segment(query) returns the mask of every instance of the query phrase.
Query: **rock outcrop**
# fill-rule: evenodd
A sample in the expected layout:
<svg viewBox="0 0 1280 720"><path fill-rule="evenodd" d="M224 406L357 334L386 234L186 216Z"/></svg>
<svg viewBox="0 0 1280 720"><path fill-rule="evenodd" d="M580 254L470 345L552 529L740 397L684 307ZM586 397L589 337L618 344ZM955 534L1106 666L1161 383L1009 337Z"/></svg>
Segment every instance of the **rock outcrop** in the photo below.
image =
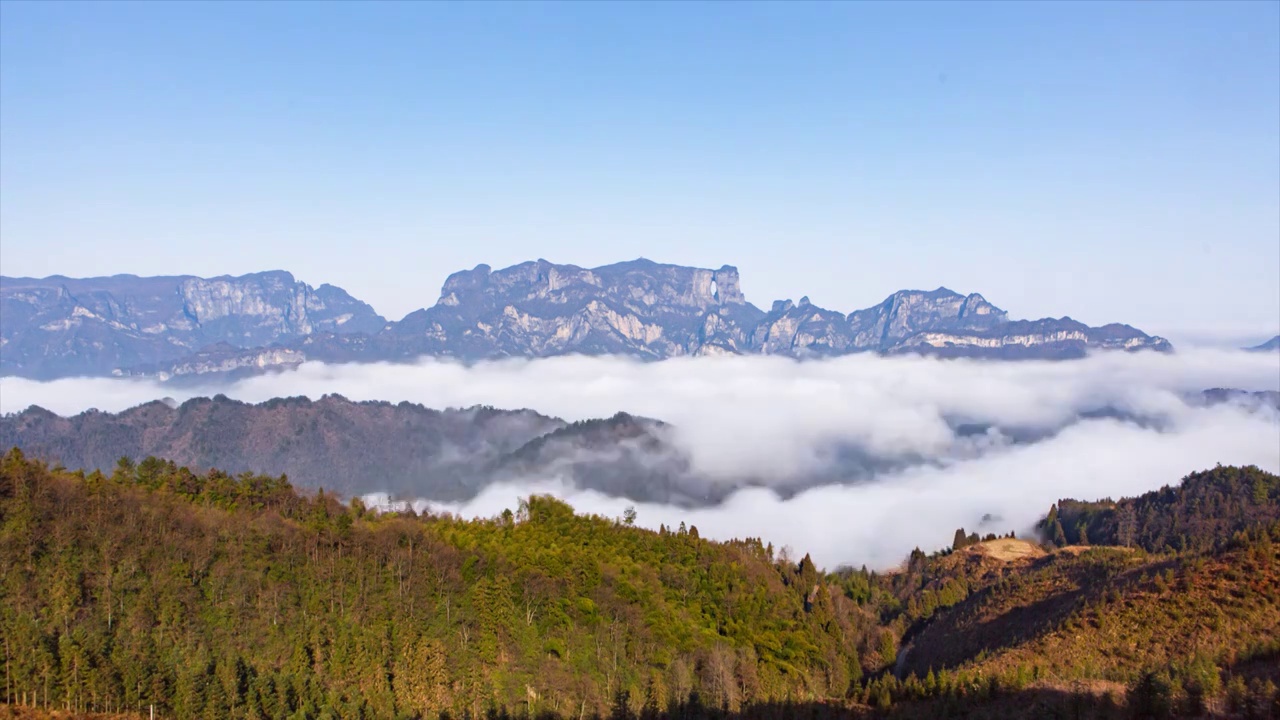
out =
<svg viewBox="0 0 1280 720"><path fill-rule="evenodd" d="M590 269L538 260L495 271L486 265L453 274L446 281L436 306L409 314L387 332L414 353L469 358L558 355L573 352L592 354L620 354L656 359L721 351L736 352L745 350L746 331L764 314L744 300L737 269L729 266L714 270L660 264L641 260Z"/></svg>
<svg viewBox="0 0 1280 720"><path fill-rule="evenodd" d="M828 355L867 351L894 352L909 348L933 347L915 339L921 334L931 332L961 337L968 333L987 331L1006 322L1007 314L978 295L962 296L943 287L931 292L901 291L893 294L879 305L845 315L813 306L806 296L797 305L787 301L775 302L771 311L753 334L754 346L759 352L798 355Z"/></svg>
<svg viewBox="0 0 1280 720"><path fill-rule="evenodd" d="M78 374L152 375L167 378L219 373L251 373L315 360L332 362L407 361L427 355L471 361L507 357L543 357L568 354L617 355L653 360L685 356L760 353L805 358L864 352L925 354L1002 359L1080 357L1092 349L1170 350L1169 342L1126 325L1088 326L1070 319L1014 320L979 294L962 295L947 289L896 292L874 307L844 313L815 306L807 299L777 301L767 313L746 301L737 269L727 265L715 270L662 264L643 259L590 269L538 260L495 271L486 264L448 277L435 305L389 323L340 289L326 285L314 290L281 271L234 278L139 278L127 276L81 280L63 278L2 280L3 321L2 372L41 378Z"/></svg>

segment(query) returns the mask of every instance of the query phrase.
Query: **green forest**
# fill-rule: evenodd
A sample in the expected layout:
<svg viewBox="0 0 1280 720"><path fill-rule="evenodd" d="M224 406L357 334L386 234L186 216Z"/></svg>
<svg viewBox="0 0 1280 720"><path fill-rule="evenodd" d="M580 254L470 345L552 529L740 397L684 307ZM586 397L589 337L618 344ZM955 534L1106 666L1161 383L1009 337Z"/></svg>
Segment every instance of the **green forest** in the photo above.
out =
<svg viewBox="0 0 1280 720"><path fill-rule="evenodd" d="M0 629L3 633L5 710L12 717L88 714L190 718L428 718L1121 717L1280 716L1280 478L1255 468L1218 467L1155 493L1114 503L1059 502L1045 516L1043 543L957 532L952 548L929 554L917 550L894 572L843 569L826 572L753 537L722 543L700 538L696 526L642 530L633 519L582 515L552 497L532 496L499 517L475 521L431 514L370 512L359 501L297 490L283 477L191 471L160 459L122 460L110 475L52 468L14 449L0 461Z"/></svg>

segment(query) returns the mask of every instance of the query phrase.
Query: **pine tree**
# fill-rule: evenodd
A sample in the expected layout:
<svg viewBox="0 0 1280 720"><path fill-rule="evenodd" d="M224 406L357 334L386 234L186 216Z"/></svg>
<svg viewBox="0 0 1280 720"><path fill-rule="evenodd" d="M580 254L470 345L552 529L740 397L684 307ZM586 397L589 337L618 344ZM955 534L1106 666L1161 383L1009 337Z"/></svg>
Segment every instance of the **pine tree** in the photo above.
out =
<svg viewBox="0 0 1280 720"><path fill-rule="evenodd" d="M818 572L810 556L807 552L799 564L798 570L799 580L799 587L802 593L807 595L814 587L817 583L818 579Z"/></svg>
<svg viewBox="0 0 1280 720"><path fill-rule="evenodd" d="M1117 534L1117 541L1122 545L1126 547L1131 547L1135 541L1136 525L1136 513L1132 502L1124 502L1118 507L1116 512Z"/></svg>
<svg viewBox="0 0 1280 720"><path fill-rule="evenodd" d="M888 687L883 685L879 689L875 696L877 709L882 710L888 710L892 705L892 698Z"/></svg>
<svg viewBox="0 0 1280 720"><path fill-rule="evenodd" d="M1059 519L1055 519L1052 524L1052 530L1053 534L1052 539L1053 544L1059 547L1064 547L1068 544L1063 527Z"/></svg>

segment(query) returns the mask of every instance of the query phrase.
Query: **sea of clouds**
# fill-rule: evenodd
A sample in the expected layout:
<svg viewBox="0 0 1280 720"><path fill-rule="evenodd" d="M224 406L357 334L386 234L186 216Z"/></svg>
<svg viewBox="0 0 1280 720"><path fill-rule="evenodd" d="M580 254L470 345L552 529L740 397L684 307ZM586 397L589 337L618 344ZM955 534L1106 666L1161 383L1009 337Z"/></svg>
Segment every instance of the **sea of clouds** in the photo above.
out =
<svg viewBox="0 0 1280 720"><path fill-rule="evenodd" d="M1221 464L1252 464L1280 472L1280 419L1275 411L1232 404L1204 407L1185 398L1212 387L1280 391L1280 355L1216 350L1187 350L1175 354L1105 353L1070 362L998 362L862 355L808 362L756 356L677 359L647 364L619 358L569 357L462 364L429 359L415 364L328 365L309 362L292 371L203 386L179 386L138 379L79 378L45 382L0 378L0 412L13 413L34 404L67 416L91 408L114 412L165 396L177 399L219 393L252 403L283 396L339 394L353 400L411 401L438 408L482 404L505 408L528 408L570 420L605 417L621 411L671 422L674 440L701 474L729 482L741 476L786 478L821 468L833 446L853 447L871 457L918 459L854 484L836 483L789 495L762 488L739 490L718 506L697 509L636 504L640 526L695 524L704 538L756 537L811 554L820 565L894 566L913 548L936 549L948 544L956 527L985 532L1027 531L1056 499L1130 496L1174 482L1189 472ZM533 477L489 487L468 503L419 505L469 516L493 516L531 493L550 493L565 499L581 511L618 516L633 502L571 487L557 477ZM958 422L1018 430L1035 440L1011 443L1000 429L970 439L957 436ZM1089 416L1104 407L1144 421Z"/></svg>

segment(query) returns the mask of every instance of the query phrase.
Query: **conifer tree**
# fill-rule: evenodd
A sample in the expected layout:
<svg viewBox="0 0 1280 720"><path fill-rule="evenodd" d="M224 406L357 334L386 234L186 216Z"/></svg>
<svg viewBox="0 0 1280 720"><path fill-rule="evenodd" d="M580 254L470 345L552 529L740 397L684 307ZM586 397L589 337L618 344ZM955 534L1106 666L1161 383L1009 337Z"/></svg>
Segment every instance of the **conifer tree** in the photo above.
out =
<svg viewBox="0 0 1280 720"><path fill-rule="evenodd" d="M1068 544L1062 524L1060 519L1055 519L1052 524L1052 530L1053 534L1052 539L1053 544L1059 547L1064 547Z"/></svg>

